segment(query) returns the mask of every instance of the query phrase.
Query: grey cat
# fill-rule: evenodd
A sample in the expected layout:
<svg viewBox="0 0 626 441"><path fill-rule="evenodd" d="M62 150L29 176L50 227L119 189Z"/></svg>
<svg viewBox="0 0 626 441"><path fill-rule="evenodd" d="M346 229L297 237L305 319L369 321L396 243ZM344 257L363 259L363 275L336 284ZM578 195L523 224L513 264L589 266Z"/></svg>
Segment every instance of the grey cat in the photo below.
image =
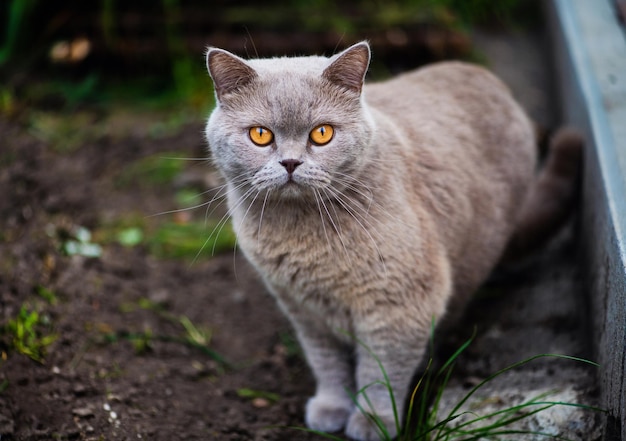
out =
<svg viewBox="0 0 626 441"><path fill-rule="evenodd" d="M349 437L359 440L379 440L378 430L355 404L379 417L392 437L397 431L390 392L382 383L381 364L388 377L396 404L404 403L414 371L423 358L432 324L459 310L500 259L512 237L517 249L559 223L533 220L539 210L546 219L562 219L571 200L581 144L575 136L561 133L553 143L550 158L539 179L534 176L537 150L533 126L507 88L485 69L460 62L439 63L380 83L363 85L370 58L369 44L361 42L332 57L303 57L244 60L223 50L212 48L207 52L207 65L215 85L217 104L205 129L214 162L227 181L229 208L239 245L293 324L317 382L316 392L306 405L306 423L310 428L334 433L343 429Z"/></svg>

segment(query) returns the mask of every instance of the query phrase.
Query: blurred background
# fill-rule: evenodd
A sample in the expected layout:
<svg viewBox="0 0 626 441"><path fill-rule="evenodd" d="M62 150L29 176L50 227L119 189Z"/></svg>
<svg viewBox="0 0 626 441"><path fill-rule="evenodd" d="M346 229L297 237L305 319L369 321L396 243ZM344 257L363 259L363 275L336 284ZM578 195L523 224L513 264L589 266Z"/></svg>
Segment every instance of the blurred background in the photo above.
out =
<svg viewBox="0 0 626 441"><path fill-rule="evenodd" d="M211 85L205 70L203 56L207 46L217 46L247 57L304 54L329 54L361 39L368 39L372 44L375 58L369 76L381 77L435 60L461 58L481 61L481 54L472 44L471 33L474 28L508 28L532 25L538 18L538 0L360 0L337 2L329 0L273 0L262 2L247 0L140 0L128 1L110 0L90 1L3 0L0 4L0 114L13 117L21 115L28 108L75 110L84 105L104 110L120 101L146 109L166 108L175 113L182 122L207 113L212 105Z"/></svg>

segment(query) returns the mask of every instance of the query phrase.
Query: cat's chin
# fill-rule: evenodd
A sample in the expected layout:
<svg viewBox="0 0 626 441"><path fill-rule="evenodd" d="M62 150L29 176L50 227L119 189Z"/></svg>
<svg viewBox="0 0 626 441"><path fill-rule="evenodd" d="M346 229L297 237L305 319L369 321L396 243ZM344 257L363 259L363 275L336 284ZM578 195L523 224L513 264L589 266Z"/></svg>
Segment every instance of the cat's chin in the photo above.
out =
<svg viewBox="0 0 626 441"><path fill-rule="evenodd" d="M283 199L302 199L306 194L310 193L305 186L303 186L292 181L289 181L280 187L278 190L279 197Z"/></svg>

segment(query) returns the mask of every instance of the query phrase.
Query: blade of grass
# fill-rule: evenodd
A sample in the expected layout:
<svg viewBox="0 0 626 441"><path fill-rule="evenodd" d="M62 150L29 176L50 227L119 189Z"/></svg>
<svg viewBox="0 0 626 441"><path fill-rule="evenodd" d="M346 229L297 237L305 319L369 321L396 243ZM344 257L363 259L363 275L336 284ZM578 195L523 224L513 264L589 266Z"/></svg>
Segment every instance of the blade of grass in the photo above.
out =
<svg viewBox="0 0 626 441"><path fill-rule="evenodd" d="M426 383L424 380L428 374L432 366L434 358L430 357L427 365L424 371L420 377L410 396L409 405L407 411L407 416L413 417L413 412L415 401L416 396L422 385ZM420 413L417 414L418 419L417 423L417 427L421 427L423 423L422 419L423 415L423 405L425 400L427 400L425 390L426 392L426 385L422 390L421 398L420 403ZM410 418L406 417L404 432L409 434L410 426Z"/></svg>
<svg viewBox="0 0 626 441"><path fill-rule="evenodd" d="M497 430L537 414L555 406L564 406L581 408L596 411L604 411L596 407L575 403L571 403L559 401L539 401L550 393L546 393L538 396L527 402L489 413L489 414L478 416L474 419L464 422L448 429L443 432L445 439L453 439L468 435L477 435L479 438L493 435L492 430ZM473 429L463 430L463 428L494 417L501 415L503 416L491 424ZM542 406L528 411L523 410L534 406ZM463 414L475 414L467 412ZM524 412L521 415L517 412ZM535 433L533 432L523 432L526 433Z"/></svg>
<svg viewBox="0 0 626 441"><path fill-rule="evenodd" d="M571 356L556 354L540 354L535 356L534 356L513 364L492 374L472 388L456 406L450 411L449 416L454 414L470 399L473 394L490 381L507 372L541 358L553 357L576 361L598 366L598 364L581 358Z"/></svg>
<svg viewBox="0 0 626 441"><path fill-rule="evenodd" d="M203 345L201 345L187 338L183 338L160 335L154 335L150 338L157 341L182 344L199 350L214 360L218 362L226 368L231 368L233 365L217 352ZM121 340L128 340L130 341L145 338L144 334L121 332L112 333L106 334L102 337L107 341L112 343Z"/></svg>

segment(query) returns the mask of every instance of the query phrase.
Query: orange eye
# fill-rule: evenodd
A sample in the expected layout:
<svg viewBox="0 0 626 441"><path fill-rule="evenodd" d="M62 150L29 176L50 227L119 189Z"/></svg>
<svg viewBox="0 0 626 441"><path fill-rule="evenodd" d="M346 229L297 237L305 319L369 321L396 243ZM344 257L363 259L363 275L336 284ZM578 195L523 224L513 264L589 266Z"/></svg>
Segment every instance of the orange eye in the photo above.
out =
<svg viewBox="0 0 626 441"><path fill-rule="evenodd" d="M272 132L268 129L260 126L256 126L249 129L249 136L252 142L258 146L263 147L267 146L273 142L274 136Z"/></svg>
<svg viewBox="0 0 626 441"><path fill-rule="evenodd" d="M334 130L332 126L327 124L323 124L313 129L310 133L310 139L313 144L320 146L328 144L332 139L334 134Z"/></svg>

